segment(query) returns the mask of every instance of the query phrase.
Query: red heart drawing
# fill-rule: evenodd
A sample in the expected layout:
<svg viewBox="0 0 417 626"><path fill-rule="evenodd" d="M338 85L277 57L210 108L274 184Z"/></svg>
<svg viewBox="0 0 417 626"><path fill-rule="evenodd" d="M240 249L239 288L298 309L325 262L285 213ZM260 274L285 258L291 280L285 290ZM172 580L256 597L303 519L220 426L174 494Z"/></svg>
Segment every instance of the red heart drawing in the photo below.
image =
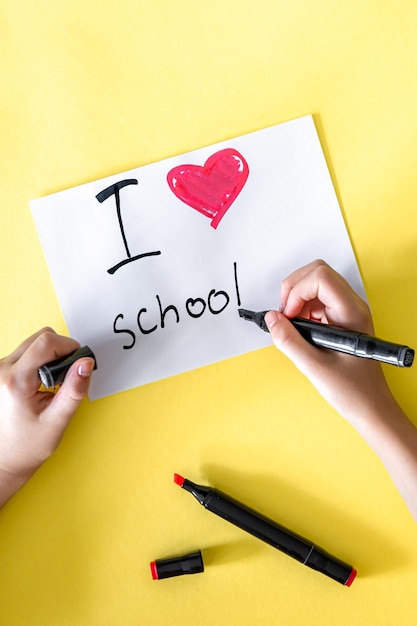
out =
<svg viewBox="0 0 417 626"><path fill-rule="evenodd" d="M245 184L249 173L249 167L244 157L231 147L219 151L210 156L203 166L193 165L183 165L173 168L167 175L168 184L173 193L182 201L211 219L211 226L216 229L221 220L240 192Z"/></svg>

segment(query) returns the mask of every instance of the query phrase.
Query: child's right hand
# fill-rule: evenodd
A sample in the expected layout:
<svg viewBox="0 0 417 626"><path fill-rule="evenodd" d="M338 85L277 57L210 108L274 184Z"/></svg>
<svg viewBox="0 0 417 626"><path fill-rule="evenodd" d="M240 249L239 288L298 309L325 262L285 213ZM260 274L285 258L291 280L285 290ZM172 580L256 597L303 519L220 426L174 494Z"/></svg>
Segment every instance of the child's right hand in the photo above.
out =
<svg viewBox="0 0 417 626"><path fill-rule="evenodd" d="M371 316L368 308L344 279L323 261L314 262L294 272L282 283L281 298L283 312L269 311L265 317L272 338L277 348L290 358L302 373L307 376L324 398L344 417L352 424L381 459L417 522L417 430L403 412L390 392L379 363L311 345L303 338L287 318L299 316L369 334L374 334Z"/></svg>
<svg viewBox="0 0 417 626"><path fill-rule="evenodd" d="M313 346L304 339L287 318L302 317L360 332L374 334L373 324L368 306L353 290L344 278L323 261L318 260L296 271L283 281L281 288L281 307L283 312L271 311L265 317L272 338L278 349L291 359L301 372L306 375L321 394L341 415L353 423L392 398L379 363L372 361Z"/></svg>

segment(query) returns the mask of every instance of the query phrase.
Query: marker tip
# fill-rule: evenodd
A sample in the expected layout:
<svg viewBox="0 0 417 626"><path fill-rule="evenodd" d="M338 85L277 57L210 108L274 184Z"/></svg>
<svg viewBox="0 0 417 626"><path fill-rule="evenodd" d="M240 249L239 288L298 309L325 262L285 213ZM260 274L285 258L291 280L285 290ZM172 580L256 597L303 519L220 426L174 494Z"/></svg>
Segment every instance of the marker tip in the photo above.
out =
<svg viewBox="0 0 417 626"><path fill-rule="evenodd" d="M185 477L184 479L181 475L175 473L174 476L174 483L181 487L182 487L185 481Z"/></svg>

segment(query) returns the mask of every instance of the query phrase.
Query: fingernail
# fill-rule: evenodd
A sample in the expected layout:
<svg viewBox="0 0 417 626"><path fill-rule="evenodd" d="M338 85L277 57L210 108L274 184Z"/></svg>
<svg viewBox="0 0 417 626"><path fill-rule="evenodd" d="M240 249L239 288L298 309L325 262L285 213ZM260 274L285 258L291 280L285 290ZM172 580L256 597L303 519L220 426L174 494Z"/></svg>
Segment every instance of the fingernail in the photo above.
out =
<svg viewBox="0 0 417 626"><path fill-rule="evenodd" d="M278 316L276 312L274 311L269 311L265 316L265 322L269 330L275 325L278 320Z"/></svg>
<svg viewBox="0 0 417 626"><path fill-rule="evenodd" d="M284 306L282 302L281 302L278 308L278 312L282 313L284 309Z"/></svg>
<svg viewBox="0 0 417 626"><path fill-rule="evenodd" d="M82 377L86 378L90 377L93 371L94 367L94 361L91 359L89 359L84 361L79 365L78 370L78 374Z"/></svg>

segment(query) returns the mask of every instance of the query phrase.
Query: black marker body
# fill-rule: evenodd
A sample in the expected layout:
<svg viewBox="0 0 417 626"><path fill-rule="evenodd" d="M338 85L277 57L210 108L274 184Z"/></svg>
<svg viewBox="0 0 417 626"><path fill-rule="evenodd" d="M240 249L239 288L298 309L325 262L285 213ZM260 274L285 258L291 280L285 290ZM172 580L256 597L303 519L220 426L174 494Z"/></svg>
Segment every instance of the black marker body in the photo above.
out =
<svg viewBox="0 0 417 626"><path fill-rule="evenodd" d="M311 320L296 317L289 320L308 343L316 346L341 352L354 356L375 360L400 367L411 367L414 359L414 350L406 346L390 342L362 333L345 329ZM239 309L239 314L243 319L254 322L257 326L266 332L270 332L264 320L267 311L256 312L245 309Z"/></svg>
<svg viewBox="0 0 417 626"><path fill-rule="evenodd" d="M315 345L353 355L358 357L367 358L402 367L411 367L414 356L414 351L408 347L379 339L362 333L350 331L324 324L311 320L305 320L301 318L294 318L290 320L304 338Z"/></svg>
<svg viewBox="0 0 417 626"><path fill-rule="evenodd" d="M356 570L351 566L329 554L309 541L257 512L218 490L198 485L186 479L177 483L194 496L205 508L249 533L313 569L325 574L343 585L350 586L356 576Z"/></svg>

